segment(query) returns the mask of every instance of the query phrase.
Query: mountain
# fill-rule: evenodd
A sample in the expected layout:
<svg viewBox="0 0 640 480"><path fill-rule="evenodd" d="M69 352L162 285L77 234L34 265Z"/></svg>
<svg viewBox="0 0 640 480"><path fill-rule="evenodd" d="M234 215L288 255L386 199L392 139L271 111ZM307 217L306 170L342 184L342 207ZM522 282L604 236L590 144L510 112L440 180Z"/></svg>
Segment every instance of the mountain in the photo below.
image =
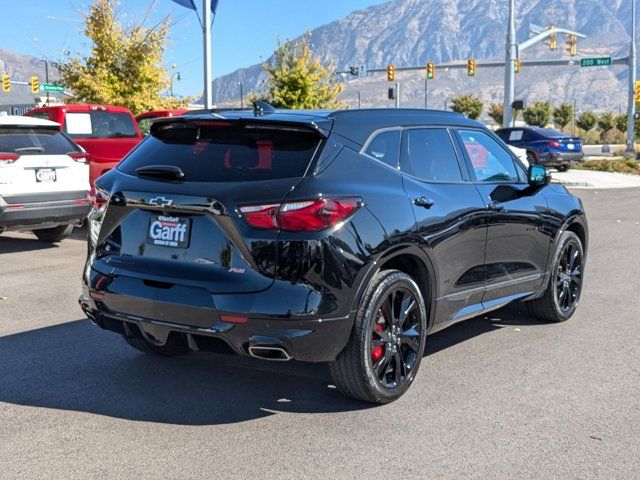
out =
<svg viewBox="0 0 640 480"><path fill-rule="evenodd" d="M38 76L40 83L45 83L45 67L42 59L28 55L24 55L0 48L0 74L9 74L12 80L28 82L31 76ZM34 103L34 95L31 91L29 86L21 85L12 85L11 92L5 93L0 91L0 105L13 104L21 104ZM56 72L50 71L52 75Z"/></svg>
<svg viewBox="0 0 640 480"><path fill-rule="evenodd" d="M355 11L346 17L311 31L311 41L315 53L325 61L332 60L339 70L346 70L351 65L365 64L370 69L394 64L398 67L423 65L428 61L440 63L462 61L468 58L503 61L507 18L507 0L393 0L386 3ZM579 56L627 56L630 27L630 1L623 0L517 0L517 42L528 39L531 26L554 24L584 33L588 37L578 42ZM610 68L550 67L524 67L516 79L516 97L527 100L576 101L579 109L624 109L626 105L626 66L615 66ZM429 101L432 107L441 108L447 99L459 93L477 93L486 101L498 101L502 98L503 68L479 68L475 78L467 78L464 71L436 71L436 78L429 82ZM259 64L214 79L214 98L219 105L231 105L238 102L238 82L242 82L245 92L262 88L266 79ZM361 79L347 78L342 97L349 106L357 105L357 90L361 92L362 106L388 106L386 78L381 73ZM396 75L401 84L401 102L403 106L424 106L424 72L404 72ZM559 49L553 52L541 44L522 52L521 60L570 58L564 51L564 39L558 39Z"/></svg>

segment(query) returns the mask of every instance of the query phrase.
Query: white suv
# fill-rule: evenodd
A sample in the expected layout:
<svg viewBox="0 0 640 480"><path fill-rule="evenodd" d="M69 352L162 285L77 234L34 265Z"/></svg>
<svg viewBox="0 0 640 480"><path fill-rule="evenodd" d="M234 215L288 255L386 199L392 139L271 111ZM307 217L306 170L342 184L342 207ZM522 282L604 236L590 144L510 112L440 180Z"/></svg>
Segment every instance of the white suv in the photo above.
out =
<svg viewBox="0 0 640 480"><path fill-rule="evenodd" d="M86 216L89 210L89 170L86 153L63 132L58 123L32 117L0 115L0 233L9 230L32 230L42 242L58 242L70 236L74 225L79 224Z"/></svg>

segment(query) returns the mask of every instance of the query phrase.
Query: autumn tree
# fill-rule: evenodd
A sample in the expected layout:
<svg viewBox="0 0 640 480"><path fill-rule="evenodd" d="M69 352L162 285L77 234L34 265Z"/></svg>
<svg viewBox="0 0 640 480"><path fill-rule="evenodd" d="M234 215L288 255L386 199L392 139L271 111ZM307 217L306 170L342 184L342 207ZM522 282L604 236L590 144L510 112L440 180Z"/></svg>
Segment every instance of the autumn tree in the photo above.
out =
<svg viewBox="0 0 640 480"><path fill-rule="evenodd" d="M554 123L563 129L570 123L573 116L573 108L571 104L567 102L563 102L553 110L553 117Z"/></svg>
<svg viewBox="0 0 640 480"><path fill-rule="evenodd" d="M264 100L278 108L295 109L336 109L342 107L342 103L338 98L344 86L339 80L332 62L324 65L320 59L314 56L309 40L309 33L297 40L291 41L279 42L271 60L262 64L269 76L267 92L263 94L251 94L249 98Z"/></svg>
<svg viewBox="0 0 640 480"><path fill-rule="evenodd" d="M190 99L163 98L160 93L166 90L170 82L169 73L162 65L171 19L167 16L155 25L147 26L147 19L155 5L155 1L150 5L142 21L124 25L120 22L121 14L116 0L94 0L84 18L82 32L89 40L89 52L86 56L78 52L73 55L68 53L56 66L61 76L61 83L74 94L68 101L104 104L113 104L127 107L135 113L151 110L174 108L186 104Z"/></svg>
<svg viewBox="0 0 640 480"><path fill-rule="evenodd" d="M524 110L523 115L524 120L528 125L542 127L546 126L549 122L551 115L551 104L547 102L535 102Z"/></svg>
<svg viewBox="0 0 640 480"><path fill-rule="evenodd" d="M487 113L490 118L496 122L500 126L504 125L503 124L504 112L504 108L503 104L499 103L492 103L489 108Z"/></svg>
<svg viewBox="0 0 640 480"><path fill-rule="evenodd" d="M479 97L472 95L458 95L452 99L451 110L466 116L471 119L476 120L480 117L483 109L483 102Z"/></svg>

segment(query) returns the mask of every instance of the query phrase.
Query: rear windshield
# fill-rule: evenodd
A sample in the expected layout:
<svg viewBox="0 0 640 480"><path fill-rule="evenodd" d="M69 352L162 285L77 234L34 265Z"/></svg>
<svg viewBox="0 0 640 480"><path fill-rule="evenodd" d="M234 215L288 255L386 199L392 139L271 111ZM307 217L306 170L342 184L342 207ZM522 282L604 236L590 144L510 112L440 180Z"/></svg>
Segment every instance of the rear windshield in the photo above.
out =
<svg viewBox="0 0 640 480"><path fill-rule="evenodd" d="M22 155L37 155L41 154L50 155L61 155L73 152L79 151L78 147L68 138L57 129L51 128L23 127L0 127L0 152L13 152Z"/></svg>
<svg viewBox="0 0 640 480"><path fill-rule="evenodd" d="M553 138L567 137L568 136L564 133L556 130L550 129L538 128L540 129L533 129L534 132L544 137Z"/></svg>
<svg viewBox="0 0 640 480"><path fill-rule="evenodd" d="M318 135L310 131L268 127L196 127L190 126L162 129L147 138L117 167L125 173L135 175L138 168L151 165L167 165L179 167L185 175L185 181L222 182L249 181L294 178L303 176L321 140Z"/></svg>
<svg viewBox="0 0 640 480"><path fill-rule="evenodd" d="M65 118L65 132L73 138L133 138L137 137L136 131L133 118L127 113L99 111L95 111L78 113L66 113Z"/></svg>

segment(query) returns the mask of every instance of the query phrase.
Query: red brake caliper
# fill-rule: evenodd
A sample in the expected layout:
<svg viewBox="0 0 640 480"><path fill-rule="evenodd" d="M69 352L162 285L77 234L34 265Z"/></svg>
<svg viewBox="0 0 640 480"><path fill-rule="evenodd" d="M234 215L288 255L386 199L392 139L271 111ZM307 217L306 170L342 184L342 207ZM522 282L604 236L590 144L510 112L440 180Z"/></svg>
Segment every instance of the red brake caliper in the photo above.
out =
<svg viewBox="0 0 640 480"><path fill-rule="evenodd" d="M374 361L378 361L383 355L383 347L384 346L380 345L372 349L371 354L372 358ZM380 324L376 324L374 328L379 331L383 331L383 328ZM374 333L373 335L374 339L376 336Z"/></svg>

